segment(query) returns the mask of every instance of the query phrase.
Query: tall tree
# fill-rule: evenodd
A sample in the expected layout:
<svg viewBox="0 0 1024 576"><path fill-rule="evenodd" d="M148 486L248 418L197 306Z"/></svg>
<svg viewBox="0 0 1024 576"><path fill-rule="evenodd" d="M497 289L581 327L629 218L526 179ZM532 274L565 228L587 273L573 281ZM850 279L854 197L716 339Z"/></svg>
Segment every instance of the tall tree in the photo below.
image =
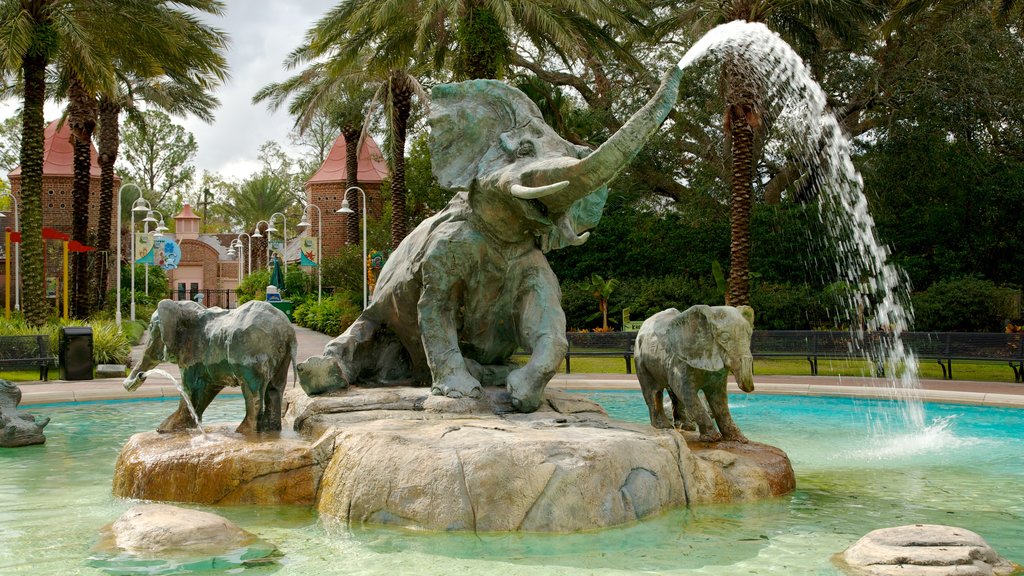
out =
<svg viewBox="0 0 1024 576"><path fill-rule="evenodd" d="M723 61L721 73L725 96L724 130L730 151L731 177L730 227L731 231L730 260L727 302L734 306L750 304L750 217L753 195L755 156L755 140L763 122L762 113L764 109L756 87L752 82L742 55L728 54ZM785 35L791 43L812 47L821 44L821 35L828 34L841 38L856 36L867 30L866 24L875 22L875 3L870 0L849 0L842 2L827 2L819 0L698 0L671 14L657 25L658 30L694 30L702 32L715 25L736 20L763 23Z"/></svg>
<svg viewBox="0 0 1024 576"><path fill-rule="evenodd" d="M41 209L43 150L43 103L46 97L46 70L52 63L82 81L93 95L115 84L115 61L128 61L153 73L158 67L145 51L166 55L182 52L176 43L186 37L194 37L194 26L199 24L197 13L219 13L224 7L218 0L156 0L149 2L126 2L122 0L14 0L0 3L0 66L7 77L20 73L23 89L22 180L24 301L26 319L33 324L43 324L48 312L43 292Z"/></svg>
<svg viewBox="0 0 1024 576"><path fill-rule="evenodd" d="M276 174L264 172L245 180L239 187L228 191L227 200L224 211L232 223L249 233L255 230L258 222L266 219L275 212L285 213L291 207L295 206L295 201L287 182ZM263 257L267 245L265 227L261 227L262 239L253 239L253 255L254 267Z"/></svg>
<svg viewBox="0 0 1024 576"><path fill-rule="evenodd" d="M123 172L129 179L139 185L155 205L160 205L191 185L195 172L194 160L198 149L194 136L182 127L174 123L167 114L156 110L146 110L137 117L130 118L122 134L121 152Z"/></svg>
<svg viewBox="0 0 1024 576"><path fill-rule="evenodd" d="M96 96L77 74L71 74L70 83L68 90L69 103L67 115L72 137L73 155L72 209L72 238L84 243L94 244L96 238L89 237L90 188L92 159L92 136L97 123L98 110ZM75 254L72 263L73 285L71 303L72 315L78 318L85 318L90 314L93 303L98 299L93 296L98 292L89 288L88 253L79 252Z"/></svg>

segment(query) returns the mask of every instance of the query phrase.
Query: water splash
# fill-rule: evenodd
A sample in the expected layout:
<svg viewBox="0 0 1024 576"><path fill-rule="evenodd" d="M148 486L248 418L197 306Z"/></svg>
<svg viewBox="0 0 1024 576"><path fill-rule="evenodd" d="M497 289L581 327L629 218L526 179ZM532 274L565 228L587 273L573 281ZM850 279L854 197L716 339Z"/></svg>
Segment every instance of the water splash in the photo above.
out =
<svg viewBox="0 0 1024 576"><path fill-rule="evenodd" d="M984 440L956 435L954 428L955 414L935 419L921 430L911 430L893 434L888 431L873 435L870 446L855 450L847 454L841 455L841 459L874 460L893 460L920 457L932 457L980 444Z"/></svg>
<svg viewBox="0 0 1024 576"><path fill-rule="evenodd" d="M918 364L916 356L906 348L901 336L913 323L906 275L888 262L889 250L876 239L874 220L868 212L862 177L853 165L850 141L844 134L839 123L827 107L826 96L801 59L788 44L762 24L736 21L716 27L694 44L679 62L679 68L685 68L709 54L737 56L743 73L763 102L771 106L787 129L787 152L799 157L815 173L812 188L821 203L820 218L831 236L831 243L837 253L835 274L851 288L848 299L849 310L858 311L864 320L851 323L854 346L850 353L863 355L871 365L884 369L889 396L899 402L899 429L925 431L924 409L919 395Z"/></svg>
<svg viewBox="0 0 1024 576"><path fill-rule="evenodd" d="M192 404L188 395L178 380L171 373L159 368L153 368L140 375L144 378L148 378L152 375L157 375L162 376L172 381L179 392L184 402L196 424L201 437L204 442L209 440L202 426L202 424Z"/></svg>

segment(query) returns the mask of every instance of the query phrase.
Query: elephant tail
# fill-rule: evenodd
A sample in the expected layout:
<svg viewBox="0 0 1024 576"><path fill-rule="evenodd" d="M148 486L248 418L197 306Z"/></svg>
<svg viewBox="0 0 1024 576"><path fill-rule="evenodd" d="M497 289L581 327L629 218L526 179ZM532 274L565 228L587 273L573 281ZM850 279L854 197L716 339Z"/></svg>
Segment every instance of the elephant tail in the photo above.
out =
<svg viewBox="0 0 1024 576"><path fill-rule="evenodd" d="M294 381L297 385L299 382L299 375L297 365L297 343L293 341L293 345L291 349L291 363L293 374Z"/></svg>

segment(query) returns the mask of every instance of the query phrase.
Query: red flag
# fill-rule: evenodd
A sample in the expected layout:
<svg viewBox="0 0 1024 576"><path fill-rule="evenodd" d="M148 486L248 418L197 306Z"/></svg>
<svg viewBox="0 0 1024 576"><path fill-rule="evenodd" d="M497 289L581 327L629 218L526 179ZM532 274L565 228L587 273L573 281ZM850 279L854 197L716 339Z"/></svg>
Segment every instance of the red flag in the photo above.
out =
<svg viewBox="0 0 1024 576"><path fill-rule="evenodd" d="M68 243L68 250L71 252L86 252L96 250L96 247L87 246L83 244L76 240L73 240Z"/></svg>
<svg viewBox="0 0 1024 576"><path fill-rule="evenodd" d="M42 235L44 239L51 240L59 240L66 241L70 239L70 236L59 231L53 228L43 227L42 230Z"/></svg>

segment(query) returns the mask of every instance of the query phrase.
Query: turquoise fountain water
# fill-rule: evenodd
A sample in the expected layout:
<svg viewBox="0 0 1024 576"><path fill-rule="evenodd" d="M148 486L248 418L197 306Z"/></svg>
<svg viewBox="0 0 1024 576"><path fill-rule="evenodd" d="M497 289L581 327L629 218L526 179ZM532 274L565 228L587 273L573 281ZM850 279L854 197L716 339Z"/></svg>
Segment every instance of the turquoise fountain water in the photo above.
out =
<svg viewBox="0 0 1024 576"><path fill-rule="evenodd" d="M889 250L878 239L863 189L863 181L852 160L851 143L827 105L827 97L801 59L786 42L762 24L736 21L714 28L690 48L677 65L683 69L708 56L730 54L739 56L745 78L755 87L760 99L785 127L782 132L788 152L816 168L812 184L822 208L820 213L831 238L830 247L834 252L835 278L846 282L851 289L846 310L862 312L863 324L850 327L856 344L850 354L866 356L871 366L884 366L890 397L900 401L898 410L888 409L871 415L872 428L883 436L908 427L925 434L927 426L919 396L918 365L915 355L903 343L900 335L910 329L913 319L906 276L888 260Z"/></svg>
<svg viewBox="0 0 1024 576"><path fill-rule="evenodd" d="M644 570L662 574L837 574L827 559L867 532L878 527L924 522L958 525L980 533L1007 558L1024 564L1024 465L1024 410L925 404L925 418L947 422L944 428L913 443L880 444L864 433L864 413L885 401L742 395L731 398L734 416L746 434L784 449L792 458L799 489L787 497L747 505L707 506L672 512L631 526L592 533L564 535L427 533L385 528L360 528L327 534L310 509L283 507L231 507L211 509L279 547L284 556L277 565L246 570L245 574L360 574L364 575L495 574L633 574ZM129 436L162 420L173 404L148 401L29 408L53 417L46 445L0 452L0 574L94 574L87 562L99 528L115 519L133 503L112 497L110 484L118 452ZM589 393L617 417L642 422L648 417L639 392ZM205 418L211 422L240 420L245 410L240 396L215 399Z"/></svg>

